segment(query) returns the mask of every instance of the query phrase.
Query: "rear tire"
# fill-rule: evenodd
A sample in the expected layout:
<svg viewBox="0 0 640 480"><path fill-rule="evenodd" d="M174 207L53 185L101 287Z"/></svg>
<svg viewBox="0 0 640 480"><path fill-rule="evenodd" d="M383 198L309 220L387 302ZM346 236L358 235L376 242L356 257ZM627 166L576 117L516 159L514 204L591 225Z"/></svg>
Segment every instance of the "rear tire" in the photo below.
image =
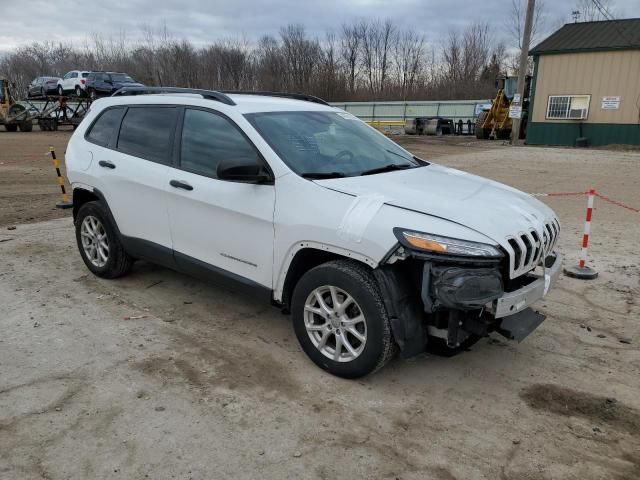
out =
<svg viewBox="0 0 640 480"><path fill-rule="evenodd" d="M64 91L62 86L60 84L57 89L58 93L59 96L63 96L64 95Z"/></svg>
<svg viewBox="0 0 640 480"><path fill-rule="evenodd" d="M296 286L292 296L291 308L294 330L302 348L316 365L339 377L348 378L358 378L374 372L384 366L395 355L396 347L393 339L389 320L377 282L370 271L363 265L351 260L335 260L318 266L305 273ZM323 299L323 303L319 303L318 296Z"/></svg>
<svg viewBox="0 0 640 480"><path fill-rule="evenodd" d="M95 90L93 89L89 89L88 94L91 101L95 101L97 98L97 94Z"/></svg>
<svg viewBox="0 0 640 480"><path fill-rule="evenodd" d="M83 96L83 92L81 88L78 86L76 86L75 89L75 93L78 98L79 98Z"/></svg>
<svg viewBox="0 0 640 480"><path fill-rule="evenodd" d="M76 239L82 259L89 270L99 277L112 279L123 276L129 272L133 264L134 260L124 249L117 232L104 205L98 201L84 203L80 208L75 219ZM91 245L96 246L92 250Z"/></svg>
<svg viewBox="0 0 640 480"><path fill-rule="evenodd" d="M26 120L19 124L19 128L21 132L31 132L33 129L33 125L32 120Z"/></svg>
<svg viewBox="0 0 640 480"><path fill-rule="evenodd" d="M18 125L16 124L5 124L4 126L6 131L11 132L16 132L18 128Z"/></svg>

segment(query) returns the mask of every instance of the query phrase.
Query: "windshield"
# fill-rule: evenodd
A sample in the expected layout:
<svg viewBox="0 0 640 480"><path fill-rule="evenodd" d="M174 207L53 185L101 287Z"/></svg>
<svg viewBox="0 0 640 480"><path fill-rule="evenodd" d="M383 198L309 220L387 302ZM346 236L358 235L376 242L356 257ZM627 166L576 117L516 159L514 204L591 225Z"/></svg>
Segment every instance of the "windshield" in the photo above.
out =
<svg viewBox="0 0 640 480"><path fill-rule="evenodd" d="M352 115L345 112L270 112L246 114L245 116L283 161L297 174L311 178L326 178L378 173L392 170L416 167L424 165L399 146Z"/></svg>
<svg viewBox="0 0 640 480"><path fill-rule="evenodd" d="M111 74L111 77L113 82L127 83L133 83L134 81L132 78L125 74Z"/></svg>

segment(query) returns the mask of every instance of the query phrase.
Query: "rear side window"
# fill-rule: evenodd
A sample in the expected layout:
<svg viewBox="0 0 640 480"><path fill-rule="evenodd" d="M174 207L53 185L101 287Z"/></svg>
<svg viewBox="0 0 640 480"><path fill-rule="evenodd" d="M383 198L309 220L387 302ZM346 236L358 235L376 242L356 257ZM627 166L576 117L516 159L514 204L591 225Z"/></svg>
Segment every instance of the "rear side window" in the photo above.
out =
<svg viewBox="0 0 640 480"><path fill-rule="evenodd" d="M107 146L117 130L122 115L123 109L121 108L113 108L104 111L93 124L86 136L87 140L102 146Z"/></svg>
<svg viewBox="0 0 640 480"><path fill-rule="evenodd" d="M82 78L87 78L89 75L89 73L87 72L83 73L82 74Z"/></svg>
<svg viewBox="0 0 640 480"><path fill-rule="evenodd" d="M239 165L262 164L262 160L254 148L239 130L227 119L219 115L209 112L200 110L186 109L183 122L181 149L181 168L200 175L216 178L218 165L223 161L231 164L235 163Z"/></svg>
<svg viewBox="0 0 640 480"><path fill-rule="evenodd" d="M130 107L127 111L121 125L117 146L117 149L125 153L159 163L169 164L171 157L171 147L177 115L177 107Z"/></svg>

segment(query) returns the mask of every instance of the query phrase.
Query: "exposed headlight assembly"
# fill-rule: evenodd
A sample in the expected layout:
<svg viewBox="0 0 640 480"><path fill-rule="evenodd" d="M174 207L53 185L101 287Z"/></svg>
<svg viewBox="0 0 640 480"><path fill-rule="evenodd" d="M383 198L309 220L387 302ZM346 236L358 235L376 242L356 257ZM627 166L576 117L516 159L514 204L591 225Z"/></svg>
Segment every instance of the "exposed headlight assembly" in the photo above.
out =
<svg viewBox="0 0 640 480"><path fill-rule="evenodd" d="M394 228L394 234L402 245L410 249L442 254L476 257L491 258L500 258L504 254L496 247L488 244L446 237L438 235L399 228Z"/></svg>

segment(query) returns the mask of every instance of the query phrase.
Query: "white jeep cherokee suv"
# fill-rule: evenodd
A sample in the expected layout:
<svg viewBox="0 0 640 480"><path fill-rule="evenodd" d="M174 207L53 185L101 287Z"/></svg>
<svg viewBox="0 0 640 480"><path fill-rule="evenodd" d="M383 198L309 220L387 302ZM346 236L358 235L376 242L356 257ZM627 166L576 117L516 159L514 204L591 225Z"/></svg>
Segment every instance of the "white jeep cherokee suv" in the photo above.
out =
<svg viewBox="0 0 640 480"><path fill-rule="evenodd" d="M304 95L239 93L167 88L124 88L112 97L96 101L71 138L66 152L67 172L73 187L73 210L78 248L86 266L96 275L110 279L126 274L137 258L251 291L292 314L294 331L304 351L320 367L342 377L361 377L383 366L398 349L405 358L429 349L454 354L494 330L519 342L545 319L529 306L544 296L559 275L561 259L554 251L560 228L553 211L526 193L481 177L420 160L357 118L314 97Z"/></svg>

